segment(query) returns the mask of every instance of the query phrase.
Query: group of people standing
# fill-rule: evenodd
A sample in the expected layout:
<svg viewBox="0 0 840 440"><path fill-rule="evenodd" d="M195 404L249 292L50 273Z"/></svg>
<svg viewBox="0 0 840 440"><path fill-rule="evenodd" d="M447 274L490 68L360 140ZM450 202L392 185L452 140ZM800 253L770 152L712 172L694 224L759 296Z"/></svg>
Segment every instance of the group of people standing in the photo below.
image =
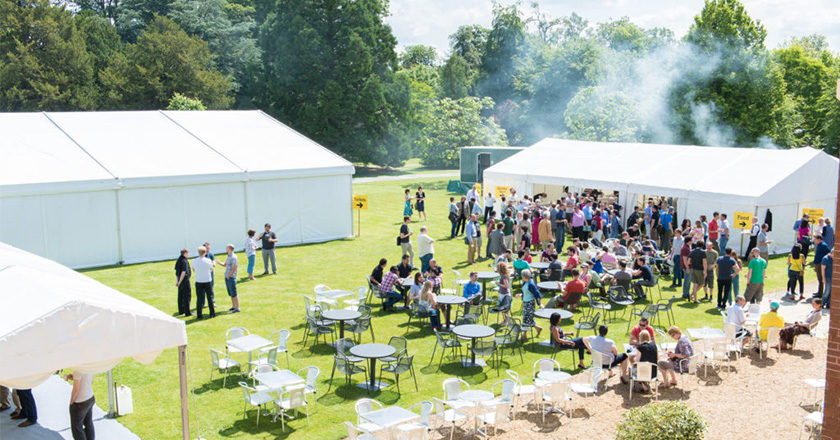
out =
<svg viewBox="0 0 840 440"><path fill-rule="evenodd" d="M206 242L197 249L198 256L189 262L190 251L185 248L181 249L179 257L176 261L175 268L176 285L178 292L178 314L188 317L192 316L191 306L192 296L191 278L194 277L196 296L196 313L198 321L205 318L203 312L205 303L208 305L209 317L216 317L214 288L215 280L215 265L224 267L224 280L227 293L231 299L230 313L237 313L241 312L237 289L239 261L233 244L226 245L226 261L217 261L210 248L210 243ZM245 252L247 260L247 275L249 280L254 280L254 269L258 247L257 241L261 242L261 248L264 265L264 275L269 275L269 262L272 274L277 274L275 247L278 240L269 223L265 223L264 231L257 236L254 229L248 230L245 246Z"/></svg>

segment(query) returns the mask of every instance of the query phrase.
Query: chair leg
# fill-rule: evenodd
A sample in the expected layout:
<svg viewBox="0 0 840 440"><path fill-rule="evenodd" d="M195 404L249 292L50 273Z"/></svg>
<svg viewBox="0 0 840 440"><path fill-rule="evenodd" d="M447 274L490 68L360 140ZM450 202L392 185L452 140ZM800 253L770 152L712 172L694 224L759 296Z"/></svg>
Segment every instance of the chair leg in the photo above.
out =
<svg viewBox="0 0 840 440"><path fill-rule="evenodd" d="M416 375L414 369L413 364L412 362L411 369L411 373L413 380L415 384L415 391L418 391L418 388L416 380Z"/></svg>

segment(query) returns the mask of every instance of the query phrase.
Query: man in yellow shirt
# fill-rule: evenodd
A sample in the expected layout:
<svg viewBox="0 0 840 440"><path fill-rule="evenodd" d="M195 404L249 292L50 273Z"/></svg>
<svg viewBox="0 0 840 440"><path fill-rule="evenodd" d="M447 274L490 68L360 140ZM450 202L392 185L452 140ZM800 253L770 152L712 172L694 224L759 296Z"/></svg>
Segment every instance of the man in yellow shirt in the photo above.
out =
<svg viewBox="0 0 840 440"><path fill-rule="evenodd" d="M770 303L770 311L761 315L759 323L759 327L761 328L760 335L761 340L766 340L769 327L779 327L780 329L784 327L785 323L784 319L778 314L779 303L776 300Z"/></svg>

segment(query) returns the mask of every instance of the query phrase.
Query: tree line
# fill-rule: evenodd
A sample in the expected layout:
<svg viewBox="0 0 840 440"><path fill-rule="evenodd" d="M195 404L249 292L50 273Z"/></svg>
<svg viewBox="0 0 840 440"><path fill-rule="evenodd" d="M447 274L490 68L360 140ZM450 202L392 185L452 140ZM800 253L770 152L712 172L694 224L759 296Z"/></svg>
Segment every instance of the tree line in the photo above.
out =
<svg viewBox="0 0 840 440"><path fill-rule="evenodd" d="M494 5L490 28L467 23L452 34L446 54L424 44L397 49L397 41L385 20L389 12L388 0L75 0L56 4L47 0L0 0L0 108L4 111L259 108L352 161L394 166L411 157L420 157L427 166L457 166L458 147L468 145L527 145L549 136L592 140L783 148L810 145L835 155L840 137L840 105L834 97L840 59L821 35L795 37L774 50L765 47L766 29L736 0L707 0L684 37L678 40L668 28L642 28L625 18L594 24L576 14L553 18L536 4Z"/></svg>

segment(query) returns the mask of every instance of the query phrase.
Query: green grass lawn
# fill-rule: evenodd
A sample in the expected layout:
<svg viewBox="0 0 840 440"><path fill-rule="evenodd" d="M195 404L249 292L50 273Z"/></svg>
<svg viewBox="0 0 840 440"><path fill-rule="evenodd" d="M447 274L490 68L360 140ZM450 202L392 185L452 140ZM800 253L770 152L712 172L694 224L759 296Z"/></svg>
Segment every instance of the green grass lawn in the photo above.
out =
<svg viewBox="0 0 840 440"><path fill-rule="evenodd" d="M195 401L190 403L192 437L197 438L196 427L200 423L200 436L206 439L247 438L335 439L347 436L341 421L355 421L353 401L367 394L355 386L345 387L343 376L337 378L330 392L326 392L332 364L332 349L325 345L302 347L304 317L302 295L312 295L314 285L323 283L335 288L350 289L361 285L381 256L396 264L401 253L394 240L402 219L403 189L421 184L426 189L430 234L441 241L435 242L436 258L445 269L444 283L449 285L453 266L463 273L472 269L487 269L490 262L486 260L466 268L466 247L461 239L448 241L448 232L446 179L425 179L419 176L411 180L355 184L354 193L368 195L370 209L361 212L361 237L278 249L279 275L262 277L239 284L242 313L231 315L223 312L213 320L198 321L188 320L190 386L194 388ZM246 420L242 419L243 395L237 384L241 377L231 376L223 388L221 376L215 374L211 382L209 347L223 348L225 329L242 325L254 333L268 337L276 330L289 329L292 333L289 342L292 371L311 365L321 368L317 398L310 403L310 425L301 419L290 421L285 433L267 418L261 418L259 427L255 427L256 411L249 411ZM164 352L150 366L126 359L114 372L117 380L133 389L135 412L118 420L144 439L180 439L180 425L177 353L172 349ZM505 377L504 369L514 369L526 378L531 374L533 361L549 355L548 350L529 343L524 347L524 363L516 356L506 356L498 373L494 368L464 370L454 363L445 363L442 369L428 365L435 340L432 331L412 324L407 336L409 353L415 355L418 392L406 375L401 382L402 396L392 386L373 396L387 405L410 405L442 394L441 383L446 377L459 376L476 388L489 390L493 383ZM85 274L171 314L177 309L172 260L121 267L86 270ZM680 303L674 308L678 324L684 328L704 325L717 326L721 321L719 315L709 303L698 305ZM373 323L377 342L386 342L390 336L406 334L406 313L383 314L376 300ZM783 259L771 259L767 291L782 289L786 280ZM215 288L217 308L224 311L230 306L219 269ZM611 325L610 337L618 343L626 342L626 320ZM99 375L95 389L101 407L107 405L104 375ZM245 231L230 231L230 241L239 246L244 242ZM574 371L569 354L557 356L565 371ZM224 243L212 243L218 258L222 258ZM676 291L662 287L663 297L671 297ZM514 301L514 316L521 316L519 301ZM262 273L262 261L257 261L256 273ZM570 321L563 323L566 330L572 328ZM354 378L354 385L363 379L359 375ZM364 342L370 342L369 334L364 334ZM669 284L670 280L662 279L661 286ZM414 223L415 235L419 230L419 224ZM238 360L246 362L245 356L237 356Z"/></svg>

